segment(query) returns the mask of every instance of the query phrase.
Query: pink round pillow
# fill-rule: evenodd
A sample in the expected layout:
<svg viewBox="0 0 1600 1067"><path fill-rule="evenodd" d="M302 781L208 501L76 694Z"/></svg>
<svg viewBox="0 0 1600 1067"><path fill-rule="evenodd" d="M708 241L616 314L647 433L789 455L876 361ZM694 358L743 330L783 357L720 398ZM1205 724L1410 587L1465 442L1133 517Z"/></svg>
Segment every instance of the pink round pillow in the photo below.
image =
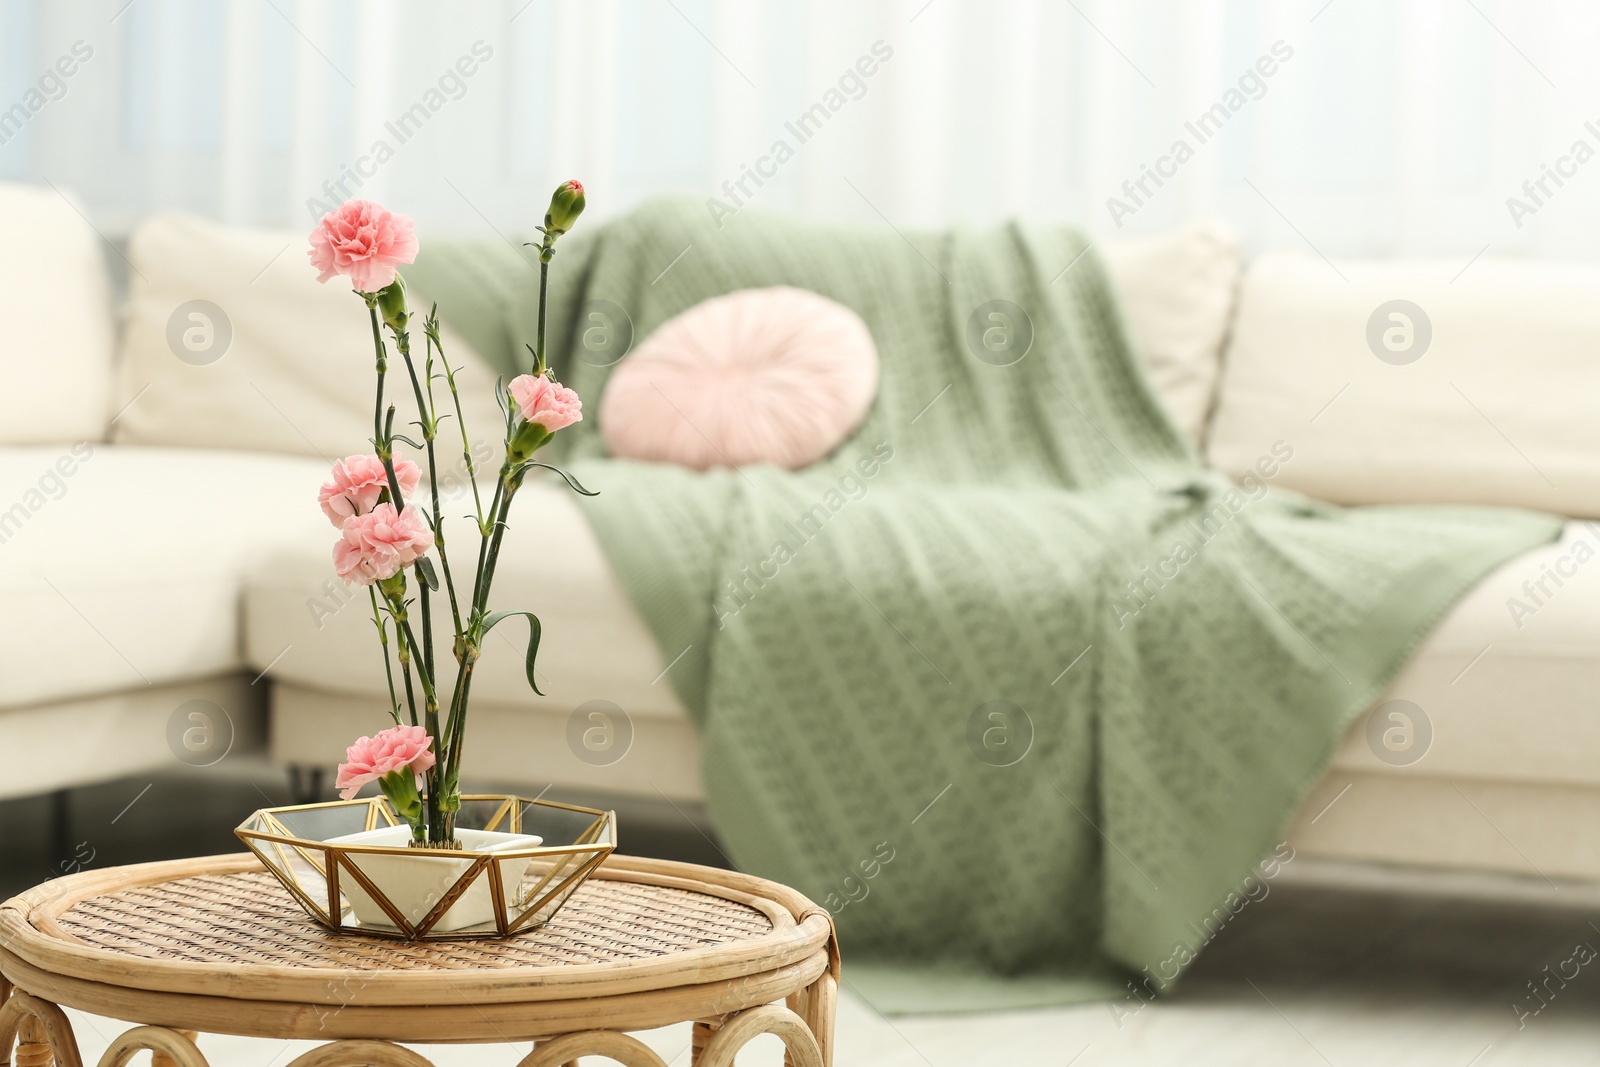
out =
<svg viewBox="0 0 1600 1067"><path fill-rule="evenodd" d="M791 470L805 467L831 452L860 424L875 397L880 367L870 330L855 312L814 292L790 287L742 290L705 300L659 326L612 374L600 401L599 420L601 435L613 456L671 462L697 469L769 463Z"/></svg>

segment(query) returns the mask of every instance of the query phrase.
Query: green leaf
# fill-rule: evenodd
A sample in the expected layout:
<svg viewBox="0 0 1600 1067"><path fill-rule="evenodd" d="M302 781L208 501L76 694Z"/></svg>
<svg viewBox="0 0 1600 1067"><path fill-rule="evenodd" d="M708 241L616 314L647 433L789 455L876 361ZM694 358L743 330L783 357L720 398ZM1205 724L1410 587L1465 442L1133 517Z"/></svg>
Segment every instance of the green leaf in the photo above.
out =
<svg viewBox="0 0 1600 1067"><path fill-rule="evenodd" d="M537 685L535 674L535 659L542 632L542 626L539 619L530 611L500 611L491 613L484 617L483 633L487 634L499 622L510 616L524 616L529 620L530 633L525 662L526 677L530 686L537 695L544 695Z"/></svg>
<svg viewBox="0 0 1600 1067"><path fill-rule="evenodd" d="M439 582L430 559L424 556L417 559L416 564L416 570L420 578L430 590L435 591L439 590Z"/></svg>
<svg viewBox="0 0 1600 1067"><path fill-rule="evenodd" d="M601 495L596 491L588 490L576 480L574 476L562 469L553 465L539 461L529 461L520 469L519 473L523 472L532 467L540 467L553 471L562 477L571 488L582 495L589 496L596 496Z"/></svg>

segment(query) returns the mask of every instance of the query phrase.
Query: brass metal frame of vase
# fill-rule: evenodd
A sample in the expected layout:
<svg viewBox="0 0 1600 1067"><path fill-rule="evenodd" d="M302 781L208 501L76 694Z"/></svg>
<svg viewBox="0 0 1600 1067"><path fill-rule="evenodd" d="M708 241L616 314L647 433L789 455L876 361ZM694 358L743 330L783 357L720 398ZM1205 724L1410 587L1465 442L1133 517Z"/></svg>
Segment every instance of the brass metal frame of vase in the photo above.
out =
<svg viewBox="0 0 1600 1067"><path fill-rule="evenodd" d="M330 839L401 824L385 797L260 809L234 831L315 922L337 932L413 940L509 937L546 924L591 873L617 847L616 813L505 794L463 795L457 825L496 833L540 835L541 844L482 851L345 843ZM442 887L427 893L425 914L394 899L416 889L398 884L392 875L401 865ZM381 910L388 922L358 921L350 900L352 892ZM468 920L483 912L485 921L463 922L462 908Z"/></svg>

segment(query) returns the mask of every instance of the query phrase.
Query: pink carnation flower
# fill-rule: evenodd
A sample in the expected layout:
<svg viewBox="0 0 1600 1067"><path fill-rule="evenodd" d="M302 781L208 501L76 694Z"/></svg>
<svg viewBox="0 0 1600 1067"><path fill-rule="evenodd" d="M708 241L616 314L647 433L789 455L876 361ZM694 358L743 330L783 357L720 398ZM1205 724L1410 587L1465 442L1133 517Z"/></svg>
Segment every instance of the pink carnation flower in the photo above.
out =
<svg viewBox="0 0 1600 1067"><path fill-rule="evenodd" d="M371 201L349 200L335 210L324 215L310 235L309 261L319 272L318 282L325 282L335 275L347 275L356 291L375 294L395 281L398 265L414 262L418 249L413 222L408 216L393 213Z"/></svg>
<svg viewBox="0 0 1600 1067"><path fill-rule="evenodd" d="M521 375L510 381L509 390L524 418L531 423L536 423L553 433L582 419L582 403L577 393L543 375Z"/></svg>
<svg viewBox="0 0 1600 1067"><path fill-rule="evenodd" d="M342 525L339 539L333 549L334 564L341 579L367 585L390 578L425 554L435 542L432 533L419 510L410 505L397 512L391 503L381 503L370 512L346 518Z"/></svg>
<svg viewBox="0 0 1600 1067"><path fill-rule="evenodd" d="M345 520L353 516L368 513L376 506L383 491L389 487L383 462L375 454L349 456L334 462L330 480L322 485L318 499L323 511L336 527L342 527ZM420 483L421 471L415 463L402 459L394 459L395 474L403 496L408 497L415 493Z"/></svg>
<svg viewBox="0 0 1600 1067"><path fill-rule="evenodd" d="M422 726L397 725L370 737L364 736L347 748L346 762L339 766L336 781L342 799L351 801L362 786L396 772L408 769L415 773L418 790L423 786L423 774L435 765L436 757L431 748L431 739Z"/></svg>

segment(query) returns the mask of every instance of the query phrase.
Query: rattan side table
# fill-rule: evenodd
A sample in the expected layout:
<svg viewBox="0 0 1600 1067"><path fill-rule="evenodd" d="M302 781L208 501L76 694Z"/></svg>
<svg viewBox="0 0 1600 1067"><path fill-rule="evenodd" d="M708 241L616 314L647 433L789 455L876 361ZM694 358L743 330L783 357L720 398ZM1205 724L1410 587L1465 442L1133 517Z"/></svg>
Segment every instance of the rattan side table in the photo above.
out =
<svg viewBox="0 0 1600 1067"><path fill-rule="evenodd" d="M0 1067L32 1067L82 1067L65 1006L136 1024L112 1043L100 1067L123 1067L140 1050L152 1051L154 1067L208 1067L194 1040L197 1032L324 1041L287 1067L430 1067L425 1057L397 1043L537 1042L517 1067L563 1067L586 1055L607 1057L629 1067L668 1067L660 1057L628 1032L692 1020L694 1065L731 1067L738 1050L759 1033L774 1033L784 1042L791 1067L829 1067L840 961L829 915L797 892L769 881L699 866L612 856L544 928L507 940L407 942L333 934L312 923L253 857L242 855L156 863L79 873L47 883L0 906Z"/></svg>

